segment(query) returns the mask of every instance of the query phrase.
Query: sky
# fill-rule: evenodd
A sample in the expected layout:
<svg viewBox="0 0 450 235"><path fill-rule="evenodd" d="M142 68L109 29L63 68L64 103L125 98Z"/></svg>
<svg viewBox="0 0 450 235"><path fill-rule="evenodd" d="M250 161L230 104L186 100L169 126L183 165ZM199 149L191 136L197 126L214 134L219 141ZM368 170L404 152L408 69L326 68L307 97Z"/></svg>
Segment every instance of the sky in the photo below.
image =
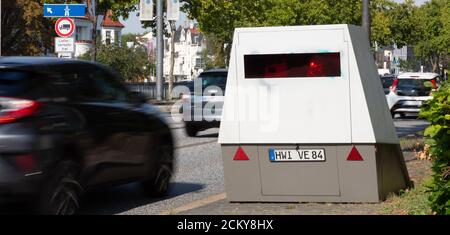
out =
<svg viewBox="0 0 450 235"><path fill-rule="evenodd" d="M123 34L130 33L143 33L151 30L142 28L139 19L136 15L137 12L133 12L128 19L124 21L121 17L120 19L122 23L123 22L125 26L125 27L122 32ZM181 20L176 23L181 24L187 19L185 13L181 13L180 19ZM420 5L427 1L428 0L415 0L416 4ZM400 3L405 1L403 0L394 0L395 2L399 2Z"/></svg>

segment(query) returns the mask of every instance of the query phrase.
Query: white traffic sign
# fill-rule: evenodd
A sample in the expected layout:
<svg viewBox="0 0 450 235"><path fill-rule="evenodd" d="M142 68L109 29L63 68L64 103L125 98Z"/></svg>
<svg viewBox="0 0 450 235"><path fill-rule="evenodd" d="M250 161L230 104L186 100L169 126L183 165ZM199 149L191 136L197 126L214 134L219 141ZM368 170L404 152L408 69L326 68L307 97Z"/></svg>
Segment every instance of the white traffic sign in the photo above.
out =
<svg viewBox="0 0 450 235"><path fill-rule="evenodd" d="M75 45L74 38L66 38L58 37L56 38L55 39L55 52L58 53L73 53L75 48Z"/></svg>
<svg viewBox="0 0 450 235"><path fill-rule="evenodd" d="M55 26L55 30L59 37L70 37L73 33L75 29L75 25L73 20L69 18L59 18L56 23Z"/></svg>

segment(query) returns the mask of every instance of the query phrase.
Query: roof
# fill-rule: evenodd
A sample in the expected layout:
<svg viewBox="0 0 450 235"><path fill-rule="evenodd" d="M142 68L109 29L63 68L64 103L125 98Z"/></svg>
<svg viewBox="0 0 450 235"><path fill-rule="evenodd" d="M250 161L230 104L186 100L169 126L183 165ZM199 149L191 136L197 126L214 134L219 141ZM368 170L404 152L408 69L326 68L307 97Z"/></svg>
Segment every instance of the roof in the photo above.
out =
<svg viewBox="0 0 450 235"><path fill-rule="evenodd" d="M194 44L199 44L197 45L201 46L204 36L203 35L198 28L185 28L180 25L176 30L175 33L175 42L179 43L181 40L181 35L184 30L185 35L186 34L189 32L190 32L191 42ZM199 36L197 37L199 37L197 41L195 41L195 37Z"/></svg>
<svg viewBox="0 0 450 235"><path fill-rule="evenodd" d="M415 72L417 73L403 73L397 76L399 77L396 78L403 79L408 78L425 79L432 79L439 76L439 74L435 73L421 73Z"/></svg>
<svg viewBox="0 0 450 235"><path fill-rule="evenodd" d="M116 20L113 19L113 14L112 10L108 10L105 16L101 25L103 27L118 27L123 28L125 27L120 21Z"/></svg>

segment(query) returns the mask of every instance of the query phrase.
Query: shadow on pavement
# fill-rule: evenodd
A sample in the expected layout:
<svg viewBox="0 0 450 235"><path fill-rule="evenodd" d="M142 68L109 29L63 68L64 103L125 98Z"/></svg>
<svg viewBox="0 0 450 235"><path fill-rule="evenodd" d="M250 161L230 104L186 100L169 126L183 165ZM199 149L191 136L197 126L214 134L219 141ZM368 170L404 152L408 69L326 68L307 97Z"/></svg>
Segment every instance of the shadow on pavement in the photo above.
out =
<svg viewBox="0 0 450 235"><path fill-rule="evenodd" d="M218 135L220 134L216 133L212 133L208 134L199 134L195 137L198 138L218 138Z"/></svg>
<svg viewBox="0 0 450 235"><path fill-rule="evenodd" d="M138 207L149 204L168 199L184 194L200 190L204 188L204 186L200 184L188 183L181 183L175 182L171 184L171 188L168 196L161 198L152 198L147 196L143 193L139 183L131 183L126 185L92 191L84 195L83 202L80 209L79 214L116 214ZM30 203L18 203L14 202L2 203L0 205L0 215L10 215L33 214L37 214Z"/></svg>
<svg viewBox="0 0 450 235"><path fill-rule="evenodd" d="M139 183L132 183L125 185L107 189L93 191L85 195L82 206L78 214L116 214L149 204L154 203L176 197L180 195L200 190L204 188L202 184L173 182L175 183L171 183L171 188L168 196L160 198L152 198L145 195L140 187Z"/></svg>

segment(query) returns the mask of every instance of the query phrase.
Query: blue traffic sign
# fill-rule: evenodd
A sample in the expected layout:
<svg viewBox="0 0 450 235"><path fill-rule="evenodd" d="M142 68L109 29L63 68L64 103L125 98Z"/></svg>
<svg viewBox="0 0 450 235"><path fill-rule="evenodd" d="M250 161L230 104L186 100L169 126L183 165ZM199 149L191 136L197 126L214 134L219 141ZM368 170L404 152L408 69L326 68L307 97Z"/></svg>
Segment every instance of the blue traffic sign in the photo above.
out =
<svg viewBox="0 0 450 235"><path fill-rule="evenodd" d="M84 4L44 4L44 17L84 17L86 13L86 5Z"/></svg>

